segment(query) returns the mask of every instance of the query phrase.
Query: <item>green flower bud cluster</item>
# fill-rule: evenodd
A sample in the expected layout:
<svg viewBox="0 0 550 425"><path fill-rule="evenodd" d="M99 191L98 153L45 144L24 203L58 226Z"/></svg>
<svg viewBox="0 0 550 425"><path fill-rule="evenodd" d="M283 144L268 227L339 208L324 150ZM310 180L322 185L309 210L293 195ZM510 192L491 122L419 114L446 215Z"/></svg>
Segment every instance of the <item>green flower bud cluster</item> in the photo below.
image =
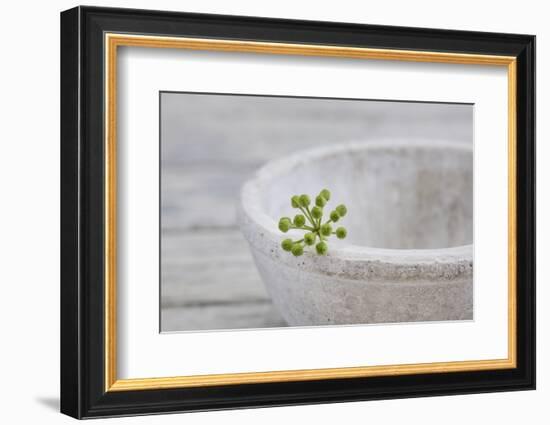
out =
<svg viewBox="0 0 550 425"><path fill-rule="evenodd" d="M315 245L316 252L320 255L325 255L328 251L327 238L335 234L337 238L344 239L347 235L347 230L343 227L339 227L334 230L332 224L337 222L347 214L347 208L344 204L339 205L333 210L328 213L329 219L323 224L324 208L330 199L331 195L329 190L323 189L315 198L315 204L310 209L311 199L307 194L295 195L291 197L291 206L296 209L300 210L300 213L296 214L292 220L290 217L282 217L279 221L279 228L284 234L292 229L297 229L307 231L301 240L284 239L281 244L282 249L291 253L295 256L299 256L303 255L305 246L311 246Z"/></svg>

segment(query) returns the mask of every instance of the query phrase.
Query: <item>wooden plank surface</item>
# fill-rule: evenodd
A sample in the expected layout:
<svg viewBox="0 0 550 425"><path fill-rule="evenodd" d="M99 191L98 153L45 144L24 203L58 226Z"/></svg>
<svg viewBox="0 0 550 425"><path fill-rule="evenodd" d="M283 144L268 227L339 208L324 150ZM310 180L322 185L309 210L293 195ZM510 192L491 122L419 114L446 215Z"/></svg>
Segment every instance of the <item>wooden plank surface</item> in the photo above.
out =
<svg viewBox="0 0 550 425"><path fill-rule="evenodd" d="M301 150L329 144L397 138L472 142L472 108L468 105L453 105L276 98L163 93L161 99L161 331L181 331L272 327L286 325L272 304L254 264L249 249L236 224L236 210L240 185L267 161Z"/></svg>

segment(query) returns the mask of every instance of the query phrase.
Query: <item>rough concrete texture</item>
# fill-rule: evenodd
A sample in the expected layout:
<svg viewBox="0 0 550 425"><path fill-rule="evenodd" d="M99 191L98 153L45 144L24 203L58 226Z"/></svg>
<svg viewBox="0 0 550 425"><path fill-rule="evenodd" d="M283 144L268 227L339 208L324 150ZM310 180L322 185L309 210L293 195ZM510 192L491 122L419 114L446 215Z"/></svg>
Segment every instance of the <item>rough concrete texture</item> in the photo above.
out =
<svg viewBox="0 0 550 425"><path fill-rule="evenodd" d="M289 157L266 164L242 187L239 220L241 229L251 248L255 262L269 293L285 320L294 326L473 319L473 313L473 229L472 225L473 203L473 160L471 147L437 142L384 141L379 143L356 144L303 151ZM302 257L295 257L280 248L281 239L301 233L283 235L277 228L278 218L294 214L289 201L291 195L301 193L316 194L325 186L334 194L326 209L344 202L348 208L348 214L341 222L348 230L348 238L342 242L331 238L327 256L318 256L309 248Z"/></svg>

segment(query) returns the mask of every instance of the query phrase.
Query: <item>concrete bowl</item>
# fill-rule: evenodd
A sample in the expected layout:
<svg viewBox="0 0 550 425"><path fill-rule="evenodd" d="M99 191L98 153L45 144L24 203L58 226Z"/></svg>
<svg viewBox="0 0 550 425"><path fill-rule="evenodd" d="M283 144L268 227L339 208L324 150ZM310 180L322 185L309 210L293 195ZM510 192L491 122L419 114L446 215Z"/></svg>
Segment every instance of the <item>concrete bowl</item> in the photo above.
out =
<svg viewBox="0 0 550 425"><path fill-rule="evenodd" d="M423 321L466 320L473 318L473 223L473 165L472 148L461 144L441 142L384 141L373 143L358 143L308 150L265 164L242 188L238 220L243 234L249 243L255 263L275 305L290 326L301 326ZM279 217L295 215L290 205L290 197L295 194L307 193L314 196L324 187L332 191L332 197L324 211L344 202L348 208L348 214L339 222L348 229L348 237L342 241L330 238L328 255L319 256L308 246L303 256L296 257L281 249L280 244L284 238L303 235L296 230L283 235L277 225Z"/></svg>

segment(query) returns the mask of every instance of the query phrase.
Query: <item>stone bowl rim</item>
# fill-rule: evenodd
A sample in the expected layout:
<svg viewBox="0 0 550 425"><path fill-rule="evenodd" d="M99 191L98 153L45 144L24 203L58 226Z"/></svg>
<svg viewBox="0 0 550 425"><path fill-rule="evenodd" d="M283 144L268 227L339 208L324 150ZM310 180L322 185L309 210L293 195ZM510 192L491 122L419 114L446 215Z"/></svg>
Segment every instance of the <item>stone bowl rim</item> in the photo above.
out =
<svg viewBox="0 0 550 425"><path fill-rule="evenodd" d="M280 242L292 232L284 234L279 231L276 221L265 211L259 195L264 184L309 160L316 159L339 152L352 150L393 149L401 148L448 149L464 152L473 152L472 146L464 143L443 141L390 139L382 141L354 142L305 150L266 163L249 179L242 185L238 213L238 221L244 236L253 247L266 255L271 255L290 267L298 267L325 274L332 274L352 278L357 278L365 273L387 279L392 277L398 280L402 277L408 279L414 276L432 279L448 278L472 274L473 244L438 248L420 249L407 249L381 248L363 245L329 246L328 255L320 256L306 248L303 256L296 257L280 249Z"/></svg>

